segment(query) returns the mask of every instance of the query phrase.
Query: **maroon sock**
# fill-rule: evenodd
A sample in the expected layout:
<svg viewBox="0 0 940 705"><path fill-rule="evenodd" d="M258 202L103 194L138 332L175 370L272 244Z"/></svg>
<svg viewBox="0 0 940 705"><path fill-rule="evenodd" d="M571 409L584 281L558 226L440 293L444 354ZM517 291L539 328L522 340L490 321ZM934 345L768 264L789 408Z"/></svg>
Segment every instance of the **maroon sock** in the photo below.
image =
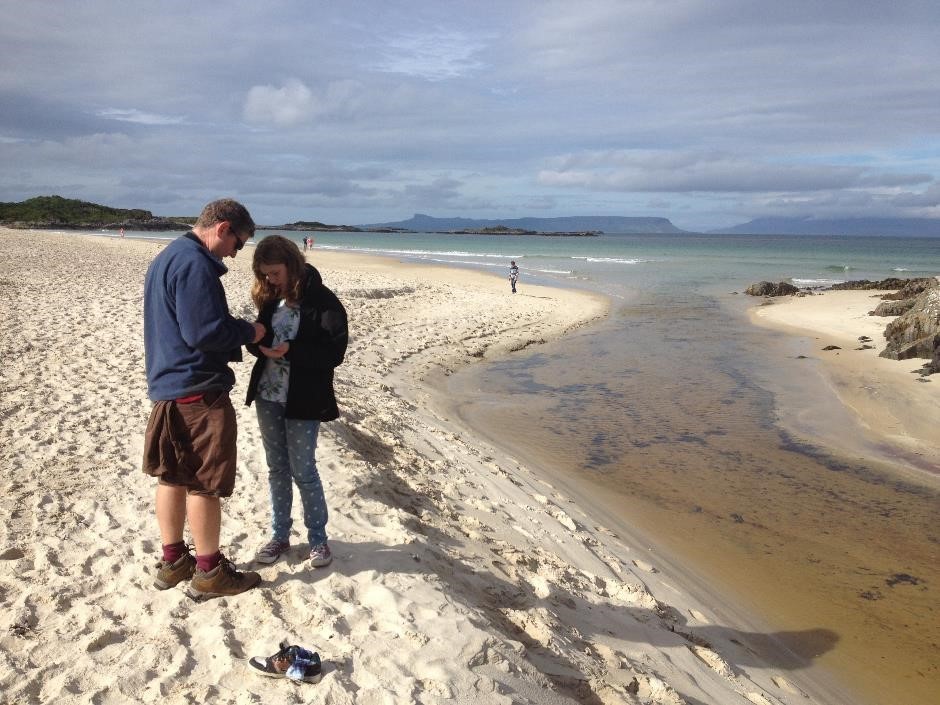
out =
<svg viewBox="0 0 940 705"><path fill-rule="evenodd" d="M215 553L207 555L196 555L197 568L201 571L206 572L213 570L221 561L222 555L220 551L216 551Z"/></svg>
<svg viewBox="0 0 940 705"><path fill-rule="evenodd" d="M174 563L184 555L188 553L187 545L181 541L176 543L164 545L162 546L163 554L163 560L170 564Z"/></svg>

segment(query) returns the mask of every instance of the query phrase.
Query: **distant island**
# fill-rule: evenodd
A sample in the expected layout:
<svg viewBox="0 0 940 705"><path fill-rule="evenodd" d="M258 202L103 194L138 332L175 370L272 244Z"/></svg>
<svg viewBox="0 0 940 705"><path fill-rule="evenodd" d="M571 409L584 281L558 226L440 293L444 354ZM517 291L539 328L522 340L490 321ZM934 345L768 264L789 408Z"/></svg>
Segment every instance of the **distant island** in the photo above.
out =
<svg viewBox="0 0 940 705"><path fill-rule="evenodd" d="M392 233L430 232L449 234L497 235L539 235L561 237L594 237L604 233L683 233L665 218L639 218L611 216L582 216L551 218L525 218L502 220L485 220L461 218L438 218L417 214L407 221L366 225L331 225L316 221L299 221L278 225L258 225L259 230ZM36 197L20 202L0 203L0 226L25 229L49 229L157 231L176 231L189 229L196 222L197 216L154 216L150 211L141 209L120 209L54 195Z"/></svg>
<svg viewBox="0 0 940 705"><path fill-rule="evenodd" d="M407 220L358 226L366 230L387 228L399 231L444 233L493 234L528 234L566 236L595 236L599 234L640 234L671 233L680 234L686 232L677 228L666 218L651 217L597 216L574 216L549 218L529 217L499 220L460 218L440 218L418 213Z"/></svg>
<svg viewBox="0 0 940 705"><path fill-rule="evenodd" d="M496 235L524 235L547 236L582 237L595 237L603 233L599 231L590 231L578 232L572 231L542 232L517 228L511 228L507 226L499 225L500 226L442 231L434 231L439 233L448 234Z"/></svg>
<svg viewBox="0 0 940 705"><path fill-rule="evenodd" d="M197 217L155 217L150 211L139 209L119 209L53 195L36 197L22 202L0 203L0 224L13 228L34 229L54 228L59 229L90 229L156 231L187 230L195 221Z"/></svg>
<svg viewBox="0 0 940 705"><path fill-rule="evenodd" d="M315 221L297 221L291 224L275 225L260 225L256 226L258 230L304 231L348 232L362 232L362 229L355 226L341 225L330 225Z"/></svg>

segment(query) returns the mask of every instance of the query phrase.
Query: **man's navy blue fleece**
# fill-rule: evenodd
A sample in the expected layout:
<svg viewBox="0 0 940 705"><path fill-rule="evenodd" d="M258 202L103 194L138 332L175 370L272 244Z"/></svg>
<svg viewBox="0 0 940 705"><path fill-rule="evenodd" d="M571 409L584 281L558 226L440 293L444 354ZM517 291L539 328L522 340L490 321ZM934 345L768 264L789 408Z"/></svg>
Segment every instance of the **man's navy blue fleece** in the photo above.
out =
<svg viewBox="0 0 940 705"><path fill-rule="evenodd" d="M213 390L231 391L236 377L228 365L229 361L241 359L240 347L254 340L254 326L247 321L236 319L230 314L220 277L228 271L220 259L211 253L193 232L172 241L152 262L146 275L144 297L144 336L148 394L152 401L175 399Z"/></svg>

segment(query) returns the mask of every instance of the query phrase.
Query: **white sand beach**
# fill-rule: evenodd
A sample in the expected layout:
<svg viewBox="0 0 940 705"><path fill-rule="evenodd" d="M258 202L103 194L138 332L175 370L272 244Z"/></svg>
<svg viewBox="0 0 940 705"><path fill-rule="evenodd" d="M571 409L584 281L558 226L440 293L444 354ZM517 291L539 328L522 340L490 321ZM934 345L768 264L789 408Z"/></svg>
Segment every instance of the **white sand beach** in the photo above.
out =
<svg viewBox="0 0 940 705"><path fill-rule="evenodd" d="M160 544L152 508L154 482L140 471L143 433L150 406L145 385L141 318L143 273L164 243L0 229L0 356L0 648L0 702L13 703L400 703L640 703L706 705L826 705L853 701L838 687L783 651L746 616L708 599L679 561L652 558L647 546L614 529L521 464L431 411L425 377L563 335L605 314L607 302L586 293L526 286L513 297L505 280L477 272L412 266L315 250L307 254L349 309L351 338L347 361L336 373L342 419L324 426L318 457L330 510L330 539L336 559L328 569L311 569L302 543L283 561L262 569L263 586L240 596L194 604L180 588L157 592L150 584ZM239 419L239 479L234 496L223 504L223 548L242 568L267 537L268 508L266 470L253 410L242 405L250 364L241 363L233 396ZM325 676L316 686L259 678L247 670L248 657L273 653L282 638L319 652ZM230 266L224 281L233 313L250 318L250 246ZM801 301L760 310L768 316L804 305Z"/></svg>
<svg viewBox="0 0 940 705"><path fill-rule="evenodd" d="M931 377L922 378L916 373L927 361L918 359L898 361L879 357L886 344L884 330L894 317L869 316L869 312L876 308L884 291L849 290L820 292L810 296L776 298L769 304L750 309L752 322L793 335L791 353L806 357L791 363L830 389L848 412L857 432L826 434L828 408L804 409L802 418L796 400L788 404L790 413L780 420L785 424L791 421L802 435L812 434L816 440L823 436L826 444L847 452L883 458L940 477L940 392L939 379ZM838 346L838 350L823 350L829 346Z"/></svg>

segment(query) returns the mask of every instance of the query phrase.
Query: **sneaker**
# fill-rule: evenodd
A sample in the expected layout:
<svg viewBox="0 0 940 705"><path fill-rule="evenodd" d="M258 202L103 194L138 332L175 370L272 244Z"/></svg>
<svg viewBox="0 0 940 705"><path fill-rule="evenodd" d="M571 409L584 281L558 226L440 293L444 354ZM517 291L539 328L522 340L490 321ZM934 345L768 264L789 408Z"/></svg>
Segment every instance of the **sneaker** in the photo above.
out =
<svg viewBox="0 0 940 705"><path fill-rule="evenodd" d="M332 562L332 555L329 547L327 543L322 543L312 547L310 553L310 560L313 567L322 567L328 565Z"/></svg>
<svg viewBox="0 0 940 705"><path fill-rule="evenodd" d="M250 668L256 673L263 676L275 678L288 678L295 681L310 683L316 683L320 681L322 673L322 668L319 655L301 647L284 641L279 645L280 650L272 656L266 657L253 656L249 661Z"/></svg>
<svg viewBox="0 0 940 705"><path fill-rule="evenodd" d="M261 581L261 577L258 573L249 571L243 572L238 572L233 563L223 556L218 566L209 571L202 571L197 568L192 578L188 592L191 598L197 601L217 597L236 595L256 587Z"/></svg>
<svg viewBox="0 0 940 705"><path fill-rule="evenodd" d="M275 562L285 553L289 550L290 546L289 542L272 539L259 550L254 557L254 561L263 564L271 564Z"/></svg>
<svg viewBox="0 0 940 705"><path fill-rule="evenodd" d="M193 577L196 566L196 559L192 554L188 552L173 563L162 560L157 563L156 568L156 576L153 584L156 589L165 590L174 587L184 580L189 580Z"/></svg>

